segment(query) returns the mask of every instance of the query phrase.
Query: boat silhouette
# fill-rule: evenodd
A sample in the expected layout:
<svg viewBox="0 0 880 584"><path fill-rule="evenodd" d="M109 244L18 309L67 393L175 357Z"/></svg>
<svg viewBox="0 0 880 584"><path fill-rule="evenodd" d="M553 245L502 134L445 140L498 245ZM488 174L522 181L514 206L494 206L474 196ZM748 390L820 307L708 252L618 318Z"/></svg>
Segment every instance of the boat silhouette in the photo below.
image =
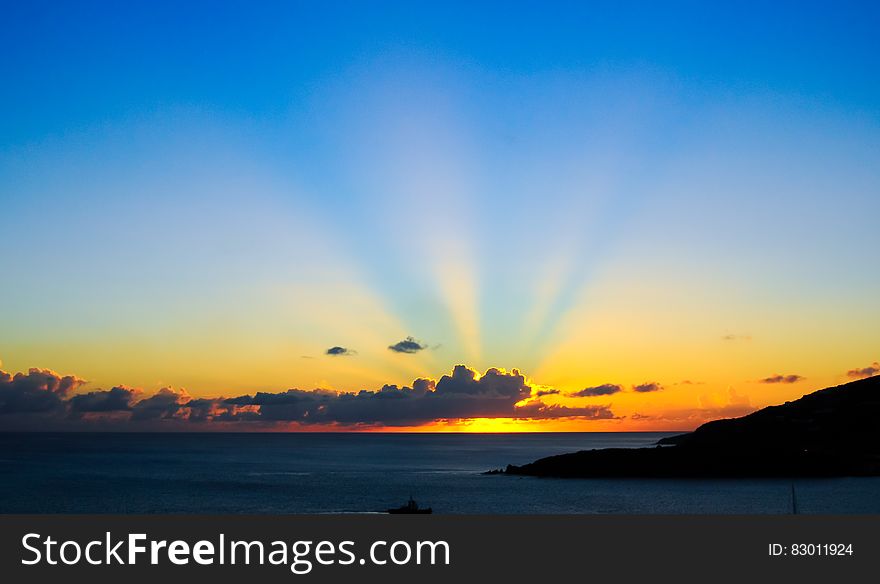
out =
<svg viewBox="0 0 880 584"><path fill-rule="evenodd" d="M414 499L410 496L408 502L403 506L396 508L389 508L386 513L393 514L432 514L432 507L420 508Z"/></svg>

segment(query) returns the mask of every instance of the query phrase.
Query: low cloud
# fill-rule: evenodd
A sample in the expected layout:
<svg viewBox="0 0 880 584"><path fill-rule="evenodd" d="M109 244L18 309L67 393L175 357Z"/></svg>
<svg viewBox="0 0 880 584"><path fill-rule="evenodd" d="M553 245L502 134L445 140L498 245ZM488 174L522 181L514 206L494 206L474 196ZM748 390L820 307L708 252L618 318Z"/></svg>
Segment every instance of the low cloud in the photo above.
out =
<svg viewBox="0 0 880 584"><path fill-rule="evenodd" d="M623 390L622 386L615 384L604 384L596 386L588 387L570 394L574 397L589 397L613 395L622 391Z"/></svg>
<svg viewBox="0 0 880 584"><path fill-rule="evenodd" d="M272 425L402 426L426 424L434 421L485 418L549 419L554 418L609 419L615 417L609 405L578 407L544 404L539 397L560 393L554 389L534 389L520 371L490 368L482 375L461 364L438 380L418 378L409 386L386 385L377 390L363 390L353 393L317 389L309 390L291 389L279 392L259 392L231 397L193 398L184 390L167 387L145 398L138 390L122 386L64 397L85 382L72 376L63 377L47 370L37 370L13 376L0 370L0 415L9 414L4 421L15 422L16 429L40 429L48 419L65 428L85 427L89 424L101 423L103 428L121 428L118 424L130 424L131 428L175 428L184 423L225 424L258 423ZM39 414L41 420L34 420L32 414Z"/></svg>
<svg viewBox="0 0 880 584"><path fill-rule="evenodd" d="M169 419L179 417L182 407L190 400L188 395L184 390L176 391L171 388L162 388L154 395L148 398L142 400L133 405L131 417L132 421L139 421Z"/></svg>
<svg viewBox="0 0 880 584"><path fill-rule="evenodd" d="M759 383L768 384L789 384L796 383L805 379L802 375L790 374L786 375L777 374L758 380Z"/></svg>
<svg viewBox="0 0 880 584"><path fill-rule="evenodd" d="M55 412L65 407L64 398L86 382L82 379L71 375L63 376L53 371L46 369L31 368L27 373L17 373L13 375L0 370L0 414L15 414L19 413L30 414Z"/></svg>
<svg viewBox="0 0 880 584"><path fill-rule="evenodd" d="M100 390L73 396L69 401L70 410L72 415L95 412L107 412L130 411L132 402L136 393L136 390L124 387L116 387L105 391Z"/></svg>
<svg viewBox="0 0 880 584"><path fill-rule="evenodd" d="M351 356L357 353L353 350L339 346L335 346L326 350L325 354L331 356Z"/></svg>
<svg viewBox="0 0 880 584"><path fill-rule="evenodd" d="M609 405L598 405L578 407L572 407L556 404L548 405L537 401L528 403L520 407L516 408L516 417L523 419L551 419L576 417L577 418L597 420L602 419L619 419L613 413Z"/></svg>
<svg viewBox="0 0 880 584"><path fill-rule="evenodd" d="M402 353L413 354L428 348L428 346L410 336L403 340L389 346L388 349L395 352Z"/></svg>
<svg viewBox="0 0 880 584"><path fill-rule="evenodd" d="M870 366L848 370L846 374L848 378L856 379L867 378L880 373L880 363L875 361Z"/></svg>
<svg viewBox="0 0 880 584"><path fill-rule="evenodd" d="M722 340L731 342L736 341L751 341L753 336L746 334L726 334L722 336Z"/></svg>
<svg viewBox="0 0 880 584"><path fill-rule="evenodd" d="M635 385L632 388L634 392L641 393L646 393L659 391L663 389L663 387L660 383L654 382L646 382L646 383Z"/></svg>
<svg viewBox="0 0 880 584"><path fill-rule="evenodd" d="M305 391L294 389L279 393L258 393L253 396L242 396L225 400L228 404L259 406L259 420L278 422L296 422L303 425L324 424L357 425L418 425L441 419L456 419L482 417L517 417L516 403L531 396L531 388L517 369L508 373L494 367L481 376L463 365L457 365L450 375L445 375L437 382L427 379L416 379L410 388L387 384L377 391L362 390L356 393L335 392L326 390Z"/></svg>

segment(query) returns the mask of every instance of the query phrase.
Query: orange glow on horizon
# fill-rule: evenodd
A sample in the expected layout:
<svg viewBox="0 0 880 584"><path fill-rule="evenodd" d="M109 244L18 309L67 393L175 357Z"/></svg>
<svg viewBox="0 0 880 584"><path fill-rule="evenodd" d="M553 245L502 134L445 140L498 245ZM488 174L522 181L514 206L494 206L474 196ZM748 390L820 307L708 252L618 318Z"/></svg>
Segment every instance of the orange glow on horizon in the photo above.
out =
<svg viewBox="0 0 880 584"><path fill-rule="evenodd" d="M287 431L332 432L399 433L473 433L477 434L504 433L580 432L683 432L692 430L702 422L685 424L681 422L647 423L643 421L622 419L616 420L592 420L586 421L575 418L566 418L539 420L512 418L472 418L457 420L436 420L422 425L404 426L343 426L333 425L305 427L304 426L288 427Z"/></svg>

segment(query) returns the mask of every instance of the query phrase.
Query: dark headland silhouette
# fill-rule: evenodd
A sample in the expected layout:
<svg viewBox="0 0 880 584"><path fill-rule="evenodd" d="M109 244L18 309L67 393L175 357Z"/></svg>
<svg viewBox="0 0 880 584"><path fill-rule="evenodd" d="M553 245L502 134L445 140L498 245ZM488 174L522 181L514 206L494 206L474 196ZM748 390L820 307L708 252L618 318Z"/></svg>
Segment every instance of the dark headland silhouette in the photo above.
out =
<svg viewBox="0 0 880 584"><path fill-rule="evenodd" d="M522 466L509 465L504 471L489 471L498 474L569 478L612 477L781 477L880 476L880 375L817 391L782 405L770 406L740 418L711 421L689 433L662 439L655 448L590 450L548 457Z"/></svg>

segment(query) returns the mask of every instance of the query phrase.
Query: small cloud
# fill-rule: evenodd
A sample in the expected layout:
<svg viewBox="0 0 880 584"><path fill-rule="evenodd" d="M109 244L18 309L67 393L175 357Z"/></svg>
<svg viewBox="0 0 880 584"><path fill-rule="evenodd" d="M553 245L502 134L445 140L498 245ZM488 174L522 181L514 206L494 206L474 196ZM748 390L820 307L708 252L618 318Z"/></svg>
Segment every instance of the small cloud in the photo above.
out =
<svg viewBox="0 0 880 584"><path fill-rule="evenodd" d="M698 381L694 381L686 379L679 382L673 385L704 385L705 383L706 382Z"/></svg>
<svg viewBox="0 0 880 584"><path fill-rule="evenodd" d="M796 383L805 379L803 376L792 374L786 375L777 374L758 380L759 383L768 384L775 384L779 383L788 384Z"/></svg>
<svg viewBox="0 0 880 584"><path fill-rule="evenodd" d="M326 350L325 354L332 356L351 356L356 354L356 351L343 347L339 346L335 346Z"/></svg>
<svg viewBox="0 0 880 584"><path fill-rule="evenodd" d="M424 344L410 336L403 340L389 346L388 349L395 352L402 353L413 354L428 348L428 345Z"/></svg>
<svg viewBox="0 0 880 584"><path fill-rule="evenodd" d="M875 361L869 366L862 368L850 369L846 374L848 378L858 379L870 377L876 374L880 373L880 363Z"/></svg>
<svg viewBox="0 0 880 584"><path fill-rule="evenodd" d="M556 389L541 389L543 390L538 390L535 395L539 397L550 395L556 395L561 393L560 390Z"/></svg>
<svg viewBox="0 0 880 584"><path fill-rule="evenodd" d="M721 337L723 341L752 341L752 336L748 334L726 334Z"/></svg>
<svg viewBox="0 0 880 584"><path fill-rule="evenodd" d="M659 391L663 389L662 385L656 382L648 382L632 386L633 391L640 393L646 393Z"/></svg>
<svg viewBox="0 0 880 584"><path fill-rule="evenodd" d="M615 384L602 384L602 385L585 388L572 394L573 397L590 397L611 395L622 391L622 386Z"/></svg>

